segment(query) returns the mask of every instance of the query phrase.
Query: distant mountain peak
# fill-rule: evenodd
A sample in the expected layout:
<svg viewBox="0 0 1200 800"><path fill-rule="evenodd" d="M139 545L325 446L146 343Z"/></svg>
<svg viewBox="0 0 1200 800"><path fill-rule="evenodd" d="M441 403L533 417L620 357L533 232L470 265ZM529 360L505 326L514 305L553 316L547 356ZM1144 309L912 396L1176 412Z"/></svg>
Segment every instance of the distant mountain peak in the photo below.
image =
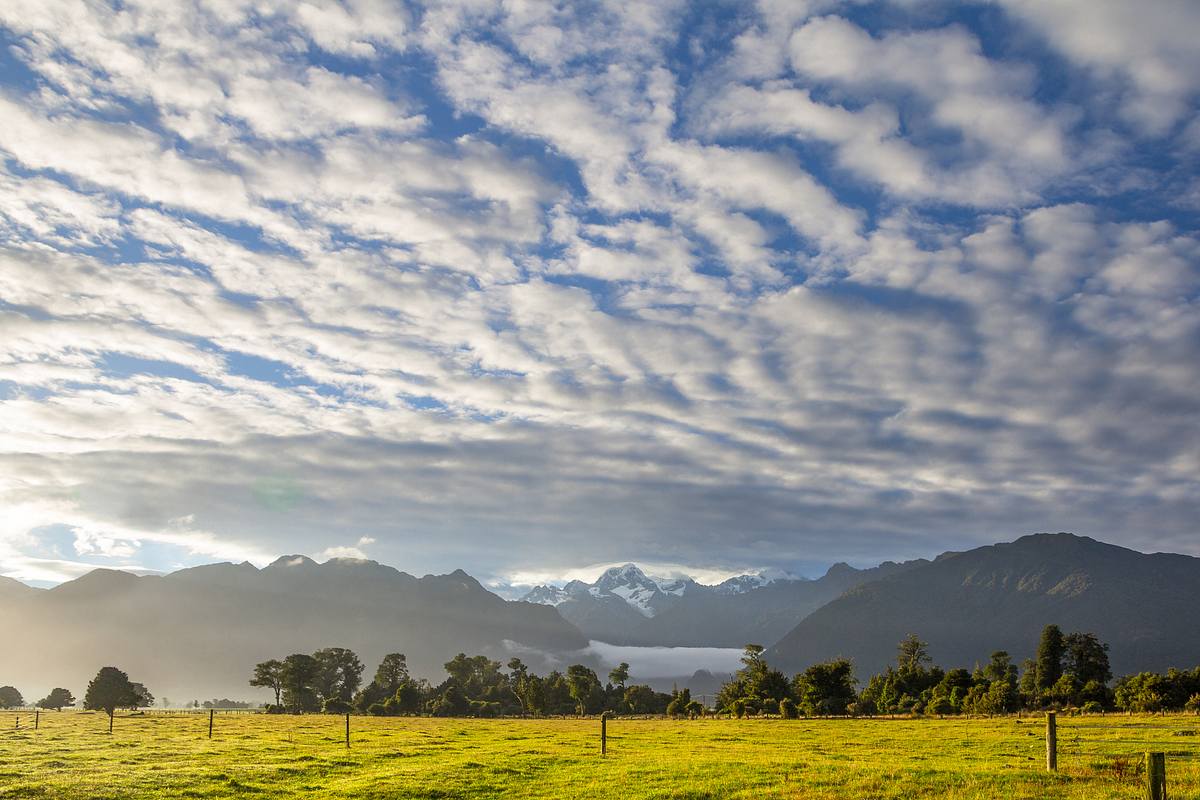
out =
<svg viewBox="0 0 1200 800"><path fill-rule="evenodd" d="M126 589L134 585L139 579L137 575L125 571L107 568L96 568L75 579L56 586L51 591L58 595L106 594Z"/></svg>
<svg viewBox="0 0 1200 800"><path fill-rule="evenodd" d="M524 601L559 607L565 603L612 602L620 601L644 618L652 618L676 604L685 593L708 592L724 595L741 594L779 582L804 580L781 569L769 568L753 573L734 577L714 586L700 584L688 576L661 577L650 575L633 561L605 569L591 584L574 579L561 587L548 584L536 586L522 597Z"/></svg>
<svg viewBox="0 0 1200 800"><path fill-rule="evenodd" d="M318 566L314 560L304 555L296 554L282 556L270 563L266 569L283 569L301 567L313 567Z"/></svg>

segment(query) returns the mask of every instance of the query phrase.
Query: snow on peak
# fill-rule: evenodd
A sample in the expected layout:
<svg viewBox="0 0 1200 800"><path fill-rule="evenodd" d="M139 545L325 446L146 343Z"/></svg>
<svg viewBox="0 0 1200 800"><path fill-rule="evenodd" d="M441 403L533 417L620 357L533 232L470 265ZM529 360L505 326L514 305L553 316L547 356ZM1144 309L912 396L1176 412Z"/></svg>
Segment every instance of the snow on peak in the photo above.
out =
<svg viewBox="0 0 1200 800"><path fill-rule="evenodd" d="M635 563L631 562L607 568L591 584L574 579L562 587L550 585L537 586L522 598L527 601L557 606L569 600L602 600L606 598L619 598L644 617L652 617L673 604L688 591L714 591L721 594L740 594L781 581L803 580L781 569L771 568L730 578L719 584L711 586L697 583L694 579L676 572L669 577L649 575Z"/></svg>
<svg viewBox="0 0 1200 800"><path fill-rule="evenodd" d="M521 598L523 601L540 604L553 606L557 606L571 597L570 592L563 588L551 585L540 585L535 587Z"/></svg>
<svg viewBox="0 0 1200 800"><path fill-rule="evenodd" d="M780 582L798 581L804 579L777 568L767 568L756 572L737 576L728 579L717 586L717 590L726 594L741 594L759 588Z"/></svg>

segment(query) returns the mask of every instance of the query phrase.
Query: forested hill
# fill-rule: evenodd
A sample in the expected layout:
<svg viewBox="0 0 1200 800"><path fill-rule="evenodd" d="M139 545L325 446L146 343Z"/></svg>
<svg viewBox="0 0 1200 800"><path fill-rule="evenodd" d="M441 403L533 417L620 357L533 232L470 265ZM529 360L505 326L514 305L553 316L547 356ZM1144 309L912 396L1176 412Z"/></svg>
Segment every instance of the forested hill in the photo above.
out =
<svg viewBox="0 0 1200 800"><path fill-rule="evenodd" d="M246 686L249 665L280 653L305 652L332 645L351 648L372 664L388 652L405 652L415 674L440 675L445 662L461 651L485 653L499 660L515 647L528 662L537 664L535 651L569 652L587 646L585 636L548 606L502 600L464 572L418 578L372 561L337 559L321 564L301 556L287 556L260 570L249 564L212 564L161 576L139 576L102 568L49 590L0 586L0 625L10 636L0 655L0 669L5 681L31 687L83 686L100 665L117 664L165 696L180 692L199 697L235 692Z"/></svg>
<svg viewBox="0 0 1200 800"><path fill-rule="evenodd" d="M896 643L912 632L927 642L936 663L967 666L986 661L992 651L1005 649L1019 659L1032 654L1029 649L1047 621L1067 629L1092 632L1111 645L1112 668L1117 674L1200 664L1200 559L1182 555L1145 554L1072 534L1033 534L1014 541L941 556L927 564L853 589L804 618L766 654L769 661L789 672L840 655L853 659L858 675L868 675L895 661Z"/></svg>

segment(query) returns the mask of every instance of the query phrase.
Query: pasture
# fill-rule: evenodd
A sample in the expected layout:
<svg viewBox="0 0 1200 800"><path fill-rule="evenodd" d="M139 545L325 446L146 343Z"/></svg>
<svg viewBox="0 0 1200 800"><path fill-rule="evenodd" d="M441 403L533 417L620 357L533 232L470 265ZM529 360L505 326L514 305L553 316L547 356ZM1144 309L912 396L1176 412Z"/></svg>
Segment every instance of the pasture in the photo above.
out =
<svg viewBox="0 0 1200 800"><path fill-rule="evenodd" d="M776 719L610 720L607 757L600 756L598 719L504 720L351 717L351 748L344 746L344 717L217 714L212 740L208 739L208 714L165 713L117 717L111 737L103 713L45 712L36 731L31 713L0 712L0 798L229 798L233 797L472 798L916 798L1130 798L1142 796L1141 755L1146 750L1166 751L1171 797L1200 796L1200 716L1120 716L1062 717L1059 723L1059 773L1044 772L1044 724L1041 718L780 720Z"/></svg>

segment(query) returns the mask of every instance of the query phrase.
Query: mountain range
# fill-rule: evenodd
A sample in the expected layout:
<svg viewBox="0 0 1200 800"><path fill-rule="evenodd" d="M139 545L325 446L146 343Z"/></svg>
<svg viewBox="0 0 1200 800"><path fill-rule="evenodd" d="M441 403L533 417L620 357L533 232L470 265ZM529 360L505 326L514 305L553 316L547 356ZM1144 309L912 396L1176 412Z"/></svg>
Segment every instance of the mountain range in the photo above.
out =
<svg viewBox="0 0 1200 800"><path fill-rule="evenodd" d="M738 647L750 643L770 644L778 640L808 614L855 586L912 569L928 562L919 560L898 564L889 561L873 569L859 570L842 563L833 565L822 577L811 581L779 571L737 576L715 585L705 585L688 578L653 578L631 563L608 569L590 584L575 579L562 587L542 585L523 596L524 601L553 605L563 618L577 626L588 638L621 645L658 646Z"/></svg>
<svg viewBox="0 0 1200 800"><path fill-rule="evenodd" d="M1174 667L1189 668L1200 664L1200 558L1166 553L1146 554L1069 533L1028 535L1013 542L942 555L929 564L857 586L804 618L766 654L769 661L788 671L841 655L852 659L861 678L878 671L895 660L897 641L912 632L927 642L935 663L967 666L986 661L993 650L1006 650L1019 660L1034 654L1042 626L1052 622L1066 631L1092 632L1111 646L1110 659L1115 674Z"/></svg>
<svg viewBox="0 0 1200 800"><path fill-rule="evenodd" d="M502 661L515 654L544 669L538 653L577 651L587 646L586 638L549 606L502 600L463 571L419 578L372 561L336 559L320 564L302 556L284 556L261 570L250 564L211 564L160 576L140 576L102 568L51 589L34 589L8 579L0 581L0 629L8 632L8 644L0 650L0 683L31 687L66 686L81 690L101 665L117 665L160 695L196 697L253 695L247 684L254 663L335 645L353 649L366 664L368 677L386 652L403 652L416 675L442 676L442 665L458 652L483 653Z"/></svg>
<svg viewBox="0 0 1200 800"><path fill-rule="evenodd" d="M1042 626L1053 622L1067 631L1089 631L1110 644L1114 673L1200 665L1200 558L1170 554L1147 554L1069 534L1036 534L1010 542L862 570L839 563L813 581L779 573L742 576L713 586L685 578L654 578L632 563L608 570L595 581L536 587L520 601L503 600L462 571L419 578L372 561L336 558L321 565L303 556L286 556L259 570L251 564L213 564L150 577L101 568L52 589L37 589L0 577L0 626L9 636L0 653L0 682L34 690L59 685L81 690L100 665L118 665L163 697L250 696L246 682L254 662L334 645L355 649L370 671L386 652L405 652L414 674L440 680L443 663L459 652L486 654L501 661L517 654L538 672L580 661L605 670L590 639L615 645L725 647L764 643L768 661L790 673L835 656L851 657L862 680L893 662L898 641L913 632L927 642L934 662L949 667L985 662L993 650L1006 649L1017 661L1033 655ZM680 651L679 685L696 671L686 651ZM719 676L698 674L689 679L709 692Z"/></svg>

